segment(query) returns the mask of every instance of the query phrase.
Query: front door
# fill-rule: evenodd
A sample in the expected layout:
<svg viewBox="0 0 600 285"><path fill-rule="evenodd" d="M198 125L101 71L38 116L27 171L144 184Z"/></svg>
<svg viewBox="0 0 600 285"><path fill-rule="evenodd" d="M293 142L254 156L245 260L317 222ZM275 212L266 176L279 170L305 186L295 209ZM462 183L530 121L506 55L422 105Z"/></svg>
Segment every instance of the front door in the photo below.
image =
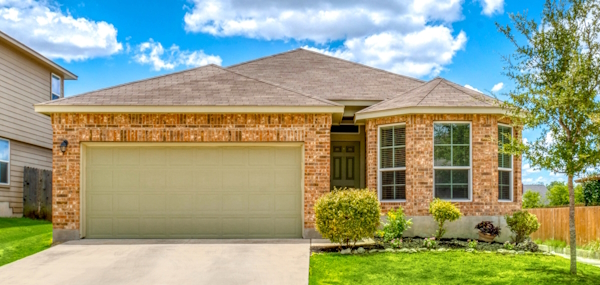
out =
<svg viewBox="0 0 600 285"><path fill-rule="evenodd" d="M343 187L354 188L359 188L359 142L331 142L331 189L335 187L339 188Z"/></svg>

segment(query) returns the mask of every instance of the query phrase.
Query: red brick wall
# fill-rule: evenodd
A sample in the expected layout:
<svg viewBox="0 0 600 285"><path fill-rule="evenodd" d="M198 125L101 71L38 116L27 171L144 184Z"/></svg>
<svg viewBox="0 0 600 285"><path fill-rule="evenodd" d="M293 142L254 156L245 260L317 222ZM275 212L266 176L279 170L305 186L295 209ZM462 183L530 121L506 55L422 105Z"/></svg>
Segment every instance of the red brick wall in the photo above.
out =
<svg viewBox="0 0 600 285"><path fill-rule="evenodd" d="M428 216L428 205L433 199L433 122L438 121L463 121L472 123L472 202L462 202L456 203L464 215L475 216L486 216L503 215L512 212L521 208L522 187L521 182L521 158L514 155L513 164L514 181L513 190L513 202L498 202L498 165L497 126L500 116L494 115L440 115L425 114L415 115L395 116L368 120L366 124L367 148L367 186L372 189L377 189L377 133L379 125L398 123L406 123L406 202L396 203L382 203L382 208L384 212L394 207L402 206L407 214L411 216ZM514 134L520 138L520 131L515 129Z"/></svg>
<svg viewBox="0 0 600 285"><path fill-rule="evenodd" d="M329 192L330 144L330 128L332 121L331 114L218 114L212 115L190 114L52 114L53 138L53 229L80 229L80 142L304 142L304 228L314 228L314 204L319 196ZM67 152L63 155L58 147L65 138L69 143Z"/></svg>

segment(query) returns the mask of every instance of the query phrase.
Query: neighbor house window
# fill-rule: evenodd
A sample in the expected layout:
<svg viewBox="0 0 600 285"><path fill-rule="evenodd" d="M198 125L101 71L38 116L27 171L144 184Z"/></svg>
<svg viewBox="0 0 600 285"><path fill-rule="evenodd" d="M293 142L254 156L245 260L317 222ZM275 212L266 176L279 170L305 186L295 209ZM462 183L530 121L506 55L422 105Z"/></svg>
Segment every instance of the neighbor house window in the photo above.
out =
<svg viewBox="0 0 600 285"><path fill-rule="evenodd" d="M501 153L501 149L503 148L503 144L509 143L509 138L512 137L512 128L508 126L498 125L498 146L499 150L498 155L498 196L500 201L512 201L512 155L506 154Z"/></svg>
<svg viewBox="0 0 600 285"><path fill-rule="evenodd" d="M406 149L405 145L406 139L406 130L405 125L395 125L393 126L384 126L380 127L379 140L379 187L380 197L381 201L406 200L406 185L405 181L406 165Z"/></svg>
<svg viewBox="0 0 600 285"><path fill-rule="evenodd" d="M58 99L62 97L61 94L62 94L61 90L62 88L61 83L61 79L59 76L52 74L51 79L51 99L54 100Z"/></svg>
<svg viewBox="0 0 600 285"><path fill-rule="evenodd" d="M0 139L0 185L5 184L9 184L9 180L10 170L9 172L10 164L10 143L9 141L4 139Z"/></svg>
<svg viewBox="0 0 600 285"><path fill-rule="evenodd" d="M434 194L436 198L451 200L470 200L471 155L471 147L470 140L471 136L470 129L470 123L434 123Z"/></svg>

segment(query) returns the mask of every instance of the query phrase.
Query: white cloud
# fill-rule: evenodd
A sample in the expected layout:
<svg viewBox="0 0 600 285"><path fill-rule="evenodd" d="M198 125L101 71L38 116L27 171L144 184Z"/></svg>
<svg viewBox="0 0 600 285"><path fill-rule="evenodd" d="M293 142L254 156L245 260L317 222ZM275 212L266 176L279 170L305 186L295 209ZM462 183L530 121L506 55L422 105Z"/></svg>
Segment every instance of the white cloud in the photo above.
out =
<svg viewBox="0 0 600 285"><path fill-rule="evenodd" d="M167 70L171 70L178 66L183 65L189 67L201 66L211 64L221 65L222 61L221 56L207 55L201 50L194 51L182 50L176 45L173 45L169 48L165 50L160 42L156 42L152 39L148 39L150 40L137 46L133 59L138 63L151 65L153 70L158 71L163 69Z"/></svg>
<svg viewBox="0 0 600 285"><path fill-rule="evenodd" d="M378 0L366 2L357 0L301 1L269 1L217 0L193 0L193 5L184 17L185 29L189 32L197 32L220 36L241 36L250 38L270 40L286 40L290 39L314 42L314 50L396 72L415 76L436 75L447 65L451 63L454 55L466 46L467 36L463 31L454 33L450 24L462 19L462 0L443 1L439 0L389 1ZM343 41L343 46L331 49L325 45L334 41Z"/></svg>
<svg viewBox="0 0 600 285"><path fill-rule="evenodd" d="M466 84L466 85L463 86L467 88L481 93L481 91L476 88L471 86L471 85Z"/></svg>
<svg viewBox="0 0 600 285"><path fill-rule="evenodd" d="M488 16L491 16L496 13L501 14L504 12L503 8L504 4L504 0L479 0L480 3L483 9L481 13Z"/></svg>
<svg viewBox="0 0 600 285"><path fill-rule="evenodd" d="M103 21L98 22L84 18L76 18L68 13L64 13L56 6L47 1L19 0L0 0L0 26L5 33L27 45L45 56L53 59L60 58L68 61L85 59L112 55L122 50L122 44L117 41L117 31L113 25Z"/></svg>
<svg viewBox="0 0 600 285"><path fill-rule="evenodd" d="M544 177L540 176L536 179L530 178L526 178L521 181L525 184L537 184L546 182L546 179Z"/></svg>
<svg viewBox="0 0 600 285"><path fill-rule="evenodd" d="M492 92L496 92L501 90L504 86L503 82L501 82L499 83L494 85L491 90Z"/></svg>

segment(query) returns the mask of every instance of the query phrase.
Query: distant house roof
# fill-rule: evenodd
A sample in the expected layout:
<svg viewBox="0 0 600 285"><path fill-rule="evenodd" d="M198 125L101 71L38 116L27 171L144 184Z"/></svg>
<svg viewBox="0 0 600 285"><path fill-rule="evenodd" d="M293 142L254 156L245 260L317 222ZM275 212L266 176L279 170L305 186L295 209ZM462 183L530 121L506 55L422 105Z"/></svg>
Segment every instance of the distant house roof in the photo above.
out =
<svg viewBox="0 0 600 285"><path fill-rule="evenodd" d="M470 113L460 108L467 108L478 113L504 113L499 106L500 101L484 94L464 87L439 77L412 89L407 91L357 112L357 120L373 117L379 117L383 115L393 115L407 109L416 108L422 113L435 113L435 108L443 110L443 113L452 113L453 110L459 113Z"/></svg>
<svg viewBox="0 0 600 285"><path fill-rule="evenodd" d="M188 109L192 112L203 112L213 110L217 112L253 112L252 107L274 107L271 112L303 112L307 113L322 112L343 112L343 105L317 97L305 94L260 80L214 65L209 65L197 68L99 90L36 105L36 111L44 113L63 112L105 112L109 107L112 112L121 110L134 113L138 108L140 112L172 112L173 109L162 107L179 107L176 112L184 112ZM284 107L294 107L295 109L288 109ZM210 107L204 109L198 107Z"/></svg>
<svg viewBox="0 0 600 285"><path fill-rule="evenodd" d="M65 80L75 80L79 77L76 75L59 65L30 48L24 44L9 36L1 31L0 32L0 42L4 42L9 44L33 58L37 61L55 71L61 75Z"/></svg>
<svg viewBox="0 0 600 285"><path fill-rule="evenodd" d="M300 48L290 51L230 66L228 69L294 89L309 94L330 100L369 100L380 101L390 98L425 83L421 80L401 75L364 65Z"/></svg>
<svg viewBox="0 0 600 285"><path fill-rule="evenodd" d="M546 197L547 190L546 186L542 185L523 185L523 193L524 193L528 190L539 193L542 199L545 199Z"/></svg>

